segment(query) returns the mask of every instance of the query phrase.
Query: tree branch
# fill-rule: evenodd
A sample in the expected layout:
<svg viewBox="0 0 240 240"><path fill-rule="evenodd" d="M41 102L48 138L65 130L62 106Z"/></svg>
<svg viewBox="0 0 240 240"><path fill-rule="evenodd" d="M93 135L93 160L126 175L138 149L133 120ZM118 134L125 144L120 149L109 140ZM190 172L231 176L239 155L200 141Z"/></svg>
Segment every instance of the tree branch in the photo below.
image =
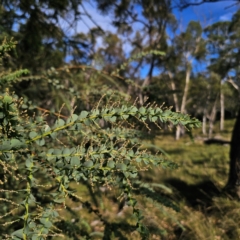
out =
<svg viewBox="0 0 240 240"><path fill-rule="evenodd" d="M202 1L194 0L179 0L179 3L176 3L176 7L180 9L181 10L182 10L191 6L197 6L201 5L205 3L209 3L224 2L228 2L232 1L237 3L230 6L233 6L239 3L240 3L240 0L200 0Z"/></svg>
<svg viewBox="0 0 240 240"><path fill-rule="evenodd" d="M229 82L235 89L239 91L239 86L233 81L231 77L228 77L227 82Z"/></svg>

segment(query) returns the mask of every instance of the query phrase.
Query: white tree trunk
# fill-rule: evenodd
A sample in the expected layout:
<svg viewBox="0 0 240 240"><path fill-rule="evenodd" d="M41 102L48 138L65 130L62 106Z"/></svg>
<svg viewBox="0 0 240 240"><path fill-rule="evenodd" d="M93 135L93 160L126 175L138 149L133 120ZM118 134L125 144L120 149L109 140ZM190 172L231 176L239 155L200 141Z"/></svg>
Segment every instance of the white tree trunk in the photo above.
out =
<svg viewBox="0 0 240 240"><path fill-rule="evenodd" d="M220 131L224 130L224 126L225 112L224 100L223 85L222 87L223 83L224 82L221 82L220 97Z"/></svg>
<svg viewBox="0 0 240 240"><path fill-rule="evenodd" d="M168 72L168 73L170 80L171 86L171 90L174 91L173 95L173 99L175 107L175 111L178 112L180 111L179 107L179 103L177 95L175 92L176 91L176 87L175 83L173 79L172 73Z"/></svg>
<svg viewBox="0 0 240 240"><path fill-rule="evenodd" d="M186 71L185 85L183 94L181 106L180 111L182 113L186 113L186 104L189 87L190 79L191 70L191 66L190 63L188 63ZM180 140L179 139L182 133L183 134L184 134L184 130L181 126L177 126L176 133L176 140Z"/></svg>
<svg viewBox="0 0 240 240"><path fill-rule="evenodd" d="M218 96L215 101L212 109L211 114L209 118L209 130L208 137L211 138L212 136L214 126L214 122L216 117L216 115L217 101L219 96Z"/></svg>
<svg viewBox="0 0 240 240"><path fill-rule="evenodd" d="M189 62L186 70L186 74L185 85L183 95L181 106L181 113L186 113L186 102L188 93L190 80L191 68L190 64Z"/></svg>
<svg viewBox="0 0 240 240"><path fill-rule="evenodd" d="M208 109L204 108L202 122L202 132L205 136L207 133L206 129L207 123L207 110Z"/></svg>
<svg viewBox="0 0 240 240"><path fill-rule="evenodd" d="M171 89L173 92L173 99L175 107L176 112L180 112L178 97L176 93L175 94L176 88L175 82L174 82L172 73L168 72L169 77L170 79ZM176 127L175 139L178 140L180 139L181 131L181 127L179 126Z"/></svg>

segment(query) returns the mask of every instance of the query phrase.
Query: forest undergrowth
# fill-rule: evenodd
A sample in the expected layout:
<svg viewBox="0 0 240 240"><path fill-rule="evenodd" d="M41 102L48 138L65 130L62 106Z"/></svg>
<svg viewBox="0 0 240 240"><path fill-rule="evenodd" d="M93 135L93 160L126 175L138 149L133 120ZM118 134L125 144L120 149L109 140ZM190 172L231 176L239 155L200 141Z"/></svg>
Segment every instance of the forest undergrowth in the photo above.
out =
<svg viewBox="0 0 240 240"><path fill-rule="evenodd" d="M156 231L156 235L152 234L151 239L158 239L171 240L211 240L240 239L240 229L239 225L240 217L240 203L238 199L231 196L223 190L227 182L229 167L229 153L230 145L226 143L222 144L208 144L204 143L205 137L201 134L201 129L193 131L194 141L186 136L175 142L173 134L168 133L155 136L153 140L147 140L152 138L147 136L143 144L148 147L155 146L152 151L157 151L156 146L164 150L164 154L179 165L178 170L151 169L150 171L141 173L142 180L156 186L161 197L165 196L172 199L179 212L163 206L158 209L154 208L149 201L145 201L142 197L138 199L139 203L144 211L145 218L144 222L150 228L152 232ZM127 221L130 225L133 221L131 213L131 209L126 206L119 204L117 200L118 192L113 189L101 188L98 194L89 186L78 185L78 191L85 192L86 198L100 208L104 213L104 217L117 223L123 225ZM97 232L99 231L99 236L92 236L93 239L101 239L101 233L103 226L101 222L93 219L87 219L87 210L81 205L73 201L69 201L67 210L64 210L68 217L69 221L79 221L79 226L87 231L92 228ZM228 120L225 124L225 130L221 132L217 131L218 126L215 127L214 138L226 141L230 141L234 120ZM139 239L138 233L134 232L127 239ZM91 197L89 194L89 190L94 192ZM77 216L81 214L81 219ZM113 235L111 239L116 239Z"/></svg>
<svg viewBox="0 0 240 240"><path fill-rule="evenodd" d="M146 176L150 181L159 182L163 182L172 190L171 197L180 207L180 212L170 212L174 217L184 228L176 224L171 225L172 221L171 217L165 219L165 226L175 226L162 238L165 239L209 240L226 239L240 239L240 226L239 228L240 213L239 209L240 205L239 200L229 195L224 189L227 182L229 169L229 155L230 145L224 142L230 141L232 131L234 124L234 120L228 120L225 124L225 130L220 132L217 123L215 126L214 139L222 140L224 144L218 143L207 144L203 141L207 138L202 135L200 129L194 130L194 143L187 135L179 141L174 141L173 136L159 136L155 138L154 143L164 149L172 160L179 164L179 168L175 171L155 170Z"/></svg>

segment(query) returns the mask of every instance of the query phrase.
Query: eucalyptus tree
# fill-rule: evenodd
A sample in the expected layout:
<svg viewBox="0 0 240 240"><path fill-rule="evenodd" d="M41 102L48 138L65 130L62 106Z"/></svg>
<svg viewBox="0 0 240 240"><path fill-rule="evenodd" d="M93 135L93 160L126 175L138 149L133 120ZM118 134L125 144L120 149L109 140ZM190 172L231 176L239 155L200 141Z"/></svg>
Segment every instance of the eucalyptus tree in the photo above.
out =
<svg viewBox="0 0 240 240"><path fill-rule="evenodd" d="M208 40L207 39L208 45L208 49L210 57L210 62L208 67L209 71L211 71L219 75L219 89L220 111L220 130L224 130L224 114L225 110L224 105L224 85L226 84L226 80L229 79L231 72L233 69L233 64L234 58L232 57L233 49L233 43L230 38L229 31L230 21L226 21L222 22L220 21L208 26L205 30ZM210 118L210 123L212 120Z"/></svg>
<svg viewBox="0 0 240 240"><path fill-rule="evenodd" d="M176 110L182 113L187 113L187 104L190 82L191 74L193 74L193 68L197 61L202 61L205 57L206 53L205 42L202 36L203 31L200 22L191 21L188 25L185 32L183 32L178 35L176 35L172 41L172 45L169 49L169 53L168 57L166 61L165 68L169 76L171 87L172 92L173 90L173 97ZM181 130L179 127L176 132L176 139L180 139ZM184 73L183 79L178 79L181 75L178 73ZM176 91L177 90L182 93L177 95Z"/></svg>
<svg viewBox="0 0 240 240"><path fill-rule="evenodd" d="M226 71L226 69L231 69L235 72L228 78L228 82L230 82L235 89L239 91L238 79L239 77L239 48L239 38L240 14L238 10L234 15L231 22L228 26L228 31L229 35L227 45L230 44L229 50L231 51L231 57L230 55L225 63L220 60L220 64L222 62L224 69L219 69L219 71L222 72L222 70ZM240 197L240 165L239 158L240 160L240 150L239 146L240 132L240 107L238 106L238 113L237 117L232 134L230 153L230 168L228 182L226 187L230 189L234 189L234 191ZM182 0L177 2L183 5L178 5L178 7L185 8L194 5L198 5L209 2L221 2L221 0ZM240 2L239 0L234 0L230 2L232 2L232 6L237 6ZM239 106L239 98L238 100L238 104Z"/></svg>
<svg viewBox="0 0 240 240"><path fill-rule="evenodd" d="M168 0L158 0L116 1L112 1L102 0L97 2L98 8L103 12L113 12L114 16L113 24L117 27L118 31L124 38L131 48L131 55L135 55L144 52L152 50L158 51L162 51L166 50L167 42L166 28L174 25L176 21L172 11L172 1ZM146 76L142 81L136 81L137 87L129 86L129 92L135 92L139 97L141 103L143 104L144 100L144 95L142 89L148 87L153 78L155 70L162 66L162 58L155 55L151 55L143 59L134 60L134 68L129 73L129 78L134 80L142 68L144 68L144 72Z"/></svg>
<svg viewBox="0 0 240 240"><path fill-rule="evenodd" d="M202 117L202 133L210 138L211 138L213 133L214 125L216 119L219 102L219 95L220 89L219 83L220 79L219 75L213 72L209 72L205 71L206 72L199 73L195 76L192 82L190 92L189 94L191 98L191 106L193 106L192 113L195 109L195 114Z"/></svg>
<svg viewBox="0 0 240 240"><path fill-rule="evenodd" d="M239 26L240 20L240 11L237 11L233 16L231 21L218 22L206 28L206 33L208 37L208 46L212 57L211 62L209 69L213 71L219 75L222 83L221 90L223 85L224 84L229 83L237 91L240 96L239 87L240 83L239 78L239 73L240 69L239 64L240 43L239 39L240 35L240 30ZM239 176L239 164L238 160L240 155L238 148L239 136L239 128L240 120L239 122L240 114L238 115L233 132L230 156L231 161L230 166L230 171L228 185L231 186L236 186ZM220 91L221 115L221 120L222 120L224 115L223 97L223 93L224 92ZM237 104L239 107L239 98L238 96ZM222 127L223 129L223 123L221 122Z"/></svg>
<svg viewBox="0 0 240 240"><path fill-rule="evenodd" d="M237 117L235 125L233 130L231 143L230 158L230 170L229 175L228 186L233 187L233 186L237 188L237 193L240 198L240 159L239 141L240 137L240 82L240 68L239 64L240 58L239 56L240 52L240 10L233 15L232 20L229 27L229 37L231 45L231 59L230 63L231 63L230 67L231 73L229 81L238 92L238 108L239 108Z"/></svg>

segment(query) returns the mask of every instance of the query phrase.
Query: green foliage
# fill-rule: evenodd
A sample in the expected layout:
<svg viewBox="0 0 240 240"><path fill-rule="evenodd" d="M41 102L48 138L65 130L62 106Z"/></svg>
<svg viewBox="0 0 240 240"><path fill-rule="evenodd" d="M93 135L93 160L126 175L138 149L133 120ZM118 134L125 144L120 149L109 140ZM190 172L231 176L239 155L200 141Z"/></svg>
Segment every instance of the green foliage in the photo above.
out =
<svg viewBox="0 0 240 240"><path fill-rule="evenodd" d="M26 69L21 69L23 70L18 70L13 72L9 72L3 71L0 73L0 85L1 87L18 80L22 80L22 76L27 74L30 72ZM9 41L5 39L1 45L0 48L0 63L2 66L2 61L4 58L8 58L8 54L7 53L16 47L16 42L15 42L11 40Z"/></svg>
<svg viewBox="0 0 240 240"><path fill-rule="evenodd" d="M1 186L1 201L5 203L1 211L1 217L6 239L45 239L46 237L63 236L63 234L72 234L67 232L68 225L66 221L60 222L61 208L66 208L66 201L70 198L81 202L89 211L93 213L103 222L105 228L103 239L107 239L114 234L120 234L118 224L106 220L89 202L82 199L81 193L77 192L70 187L72 182L90 184L91 188L95 186L105 186L109 189L118 189L120 198L124 199L126 205L131 206L135 224L123 227L131 231L137 230L144 239L148 238L149 232L142 222L143 216L138 206L134 191L135 187L140 190L137 194L145 195L150 198L154 198L154 190L139 183L139 172L147 170L151 166L175 169L176 164L157 154L153 154L142 147L138 139L139 134L137 130L139 124L143 124L149 130L148 123L175 125L182 125L189 130L200 125L199 121L183 114L173 112L169 109L164 109L155 105L144 106L138 107L130 103L122 105L120 101L101 106L99 102L95 108L77 113L72 108L70 116L64 119L57 116L53 124L47 122L45 116L30 115L28 106L22 99L6 90L0 96L0 114L1 136L0 142ZM166 206L176 208L173 204L164 197L159 196L155 201ZM92 233L80 231L81 236L89 238ZM16 78L8 78L10 82ZM106 127L101 127L104 122Z"/></svg>
<svg viewBox="0 0 240 240"><path fill-rule="evenodd" d="M16 43L16 42L11 41L13 40L8 41L5 39L2 43L0 47L0 52L1 60L3 56L9 51L15 47Z"/></svg>

